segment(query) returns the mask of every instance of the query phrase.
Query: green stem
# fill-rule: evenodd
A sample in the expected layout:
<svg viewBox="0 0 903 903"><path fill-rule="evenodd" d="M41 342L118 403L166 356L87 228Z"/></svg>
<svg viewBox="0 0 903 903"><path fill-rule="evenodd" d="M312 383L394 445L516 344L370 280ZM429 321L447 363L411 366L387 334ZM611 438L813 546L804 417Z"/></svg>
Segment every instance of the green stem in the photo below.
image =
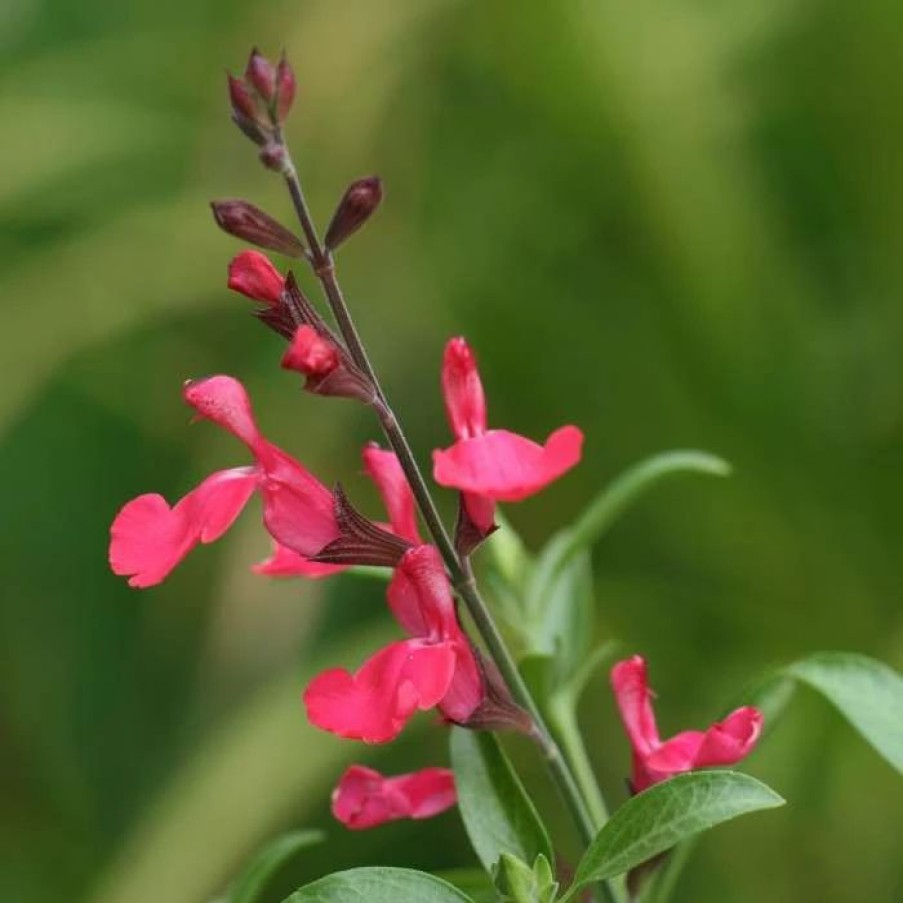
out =
<svg viewBox="0 0 903 903"><path fill-rule="evenodd" d="M554 694L549 700L547 708L548 721L568 761L579 789L586 802L597 834L608 819L608 810L597 781L579 727L573 705L569 699L560 694Z"/></svg>

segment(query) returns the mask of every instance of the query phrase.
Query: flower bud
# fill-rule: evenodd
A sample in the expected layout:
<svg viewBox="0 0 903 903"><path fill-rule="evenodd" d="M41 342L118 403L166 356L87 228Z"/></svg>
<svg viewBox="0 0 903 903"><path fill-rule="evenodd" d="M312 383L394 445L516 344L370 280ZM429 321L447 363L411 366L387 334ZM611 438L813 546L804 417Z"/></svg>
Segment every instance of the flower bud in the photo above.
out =
<svg viewBox="0 0 903 903"><path fill-rule="evenodd" d="M325 248L331 252L362 226L376 210L382 200L382 187L379 177L373 176L358 180L349 186L338 205L326 233Z"/></svg>
<svg viewBox="0 0 903 903"><path fill-rule="evenodd" d="M261 53L255 46L251 52L245 73L245 78L257 91L263 100L268 106L272 104L274 97L276 85L276 71L272 64Z"/></svg>
<svg viewBox="0 0 903 903"><path fill-rule="evenodd" d="M296 79L292 68L287 59L285 52L283 51L276 69L276 120L281 123L285 121L292 106L296 92Z"/></svg>
<svg viewBox="0 0 903 903"><path fill-rule="evenodd" d="M502 853L493 870L493 880L500 903L551 903L555 900L558 888L548 861L542 854L538 855L532 868L522 860L510 853Z"/></svg>
<svg viewBox="0 0 903 903"><path fill-rule="evenodd" d="M252 299L274 307L279 304L285 284L284 278L265 255L257 251L249 250L241 253L231 260L228 270L228 288Z"/></svg>
<svg viewBox="0 0 903 903"><path fill-rule="evenodd" d="M247 85L243 80L227 74L228 84L231 106L233 111L240 114L250 120L257 120L260 114L260 110Z"/></svg>
<svg viewBox="0 0 903 903"><path fill-rule="evenodd" d="M301 373L307 377L305 389L311 393L329 396L352 398L368 404L373 402L375 394L371 381L363 374L346 353L329 335L308 324L298 326L291 337L290 345L282 359L281 367Z"/></svg>
<svg viewBox="0 0 903 903"><path fill-rule="evenodd" d="M217 223L224 231L249 243L293 257L303 257L306 252L303 244L293 233L259 208L238 198L211 202L211 207Z"/></svg>
<svg viewBox="0 0 903 903"><path fill-rule="evenodd" d="M282 360L282 368L294 370L311 377L324 377L336 370L340 362L339 351L335 345L318 335L315 329L304 324L297 329L291 343Z"/></svg>

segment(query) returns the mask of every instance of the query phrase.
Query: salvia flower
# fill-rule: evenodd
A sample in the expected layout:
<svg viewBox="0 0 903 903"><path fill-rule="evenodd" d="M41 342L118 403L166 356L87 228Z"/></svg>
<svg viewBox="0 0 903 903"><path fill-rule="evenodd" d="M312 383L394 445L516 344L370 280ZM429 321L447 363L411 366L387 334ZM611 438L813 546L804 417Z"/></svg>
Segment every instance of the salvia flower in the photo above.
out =
<svg viewBox="0 0 903 903"><path fill-rule="evenodd" d="M616 664L611 670L611 682L621 717L632 748L633 760L632 790L638 793L652 785L678 774L701 768L735 764L747 756L755 746L762 729L763 716L756 708L747 706L737 709L705 731L684 731L664 741L660 739L652 704L653 693L648 684L646 662L641 656L637 655Z"/></svg>
<svg viewBox="0 0 903 903"><path fill-rule="evenodd" d="M434 479L441 485L461 490L465 495L465 503L472 519L485 525L491 508L489 502L509 502L522 500L534 494L575 466L580 461L583 438L582 432L576 426L565 426L552 433L543 446L508 430L487 429L485 397L473 353L463 338L452 338L446 346L442 371L442 385L446 408L456 443L448 449L433 451Z"/></svg>
<svg viewBox="0 0 903 903"><path fill-rule="evenodd" d="M311 557L339 536L332 493L292 457L266 440L258 430L245 388L232 377L221 375L187 383L182 391L185 399L202 417L210 419L240 439L248 448L256 461L253 465L215 473L171 508L159 494L142 495L123 506L111 528L110 561L113 572L129 577L130 586L145 587L160 583L196 544L214 541L228 529L255 490L263 500L265 526L278 543L300 556Z"/></svg>
<svg viewBox="0 0 903 903"><path fill-rule="evenodd" d="M310 722L340 736L377 744L393 740L416 711L437 707L448 720L463 724L479 707L484 695L481 675L471 647L458 622L451 590L437 549L427 544L408 549L401 557L387 592L389 608L411 639L395 642L376 653L354 673L338 667L319 674L308 686L303 696Z"/></svg>
<svg viewBox="0 0 903 903"><path fill-rule="evenodd" d="M352 830L361 830L402 819L426 819L441 813L454 806L457 800L453 773L447 768L427 768L411 773L387 777L370 768L353 764L344 773L332 795L332 812L336 819Z"/></svg>

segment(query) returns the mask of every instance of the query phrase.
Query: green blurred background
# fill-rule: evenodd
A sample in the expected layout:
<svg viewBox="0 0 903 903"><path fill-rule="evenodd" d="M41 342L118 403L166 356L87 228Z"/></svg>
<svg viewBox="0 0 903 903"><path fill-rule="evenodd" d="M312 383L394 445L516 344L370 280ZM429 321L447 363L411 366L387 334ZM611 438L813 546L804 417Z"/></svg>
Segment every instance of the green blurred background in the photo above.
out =
<svg viewBox="0 0 903 903"><path fill-rule="evenodd" d="M224 287L225 262L240 246L213 228L208 199L243 195L288 221L287 200L228 119L222 69L241 70L250 44L291 53L301 86L290 133L313 207L323 224L348 180L378 171L388 187L383 210L341 255L342 277L385 381L421 453L447 440L436 380L443 339L462 331L479 350L494 422L538 437L568 421L587 431L586 460L566 481L506 514L534 547L622 468L655 450L693 445L724 455L737 469L729 482L684 478L659 489L619 523L596 554L601 633L649 656L665 731L706 723L762 669L820 648L851 648L903 665L900 573L903 431L903 5L889 2L541 0L272 0L4 0L0 6L0 298L3 305L0 464L3 482L0 554L0 899L14 903L202 903L220 890L256 846L285 827L328 826L330 844L300 858L273 896L330 868L383 861L446 868L471 861L457 815L351 835L329 821L327 791L350 759L399 770L445 761L441 732L412 729L388 751L341 741L307 727L298 698L304 679L326 663L354 664L392 632L376 585L347 578L317 585L260 580L246 569L268 549L257 515L249 513L218 545L196 552L163 587L137 593L106 570L107 526L121 502L145 490L176 498L212 469L246 462L242 448L211 426L190 427L178 391L184 377L225 370L247 381L267 432L330 481L340 477L366 505L374 496L358 477L360 444L376 434L366 410L299 393L297 379L278 370L279 344ZM702 843L679 888L679 901L903 901L903 787L895 774L818 700L802 695L746 768L778 788L791 805L719 830ZM601 677L582 713L609 796L621 800L628 757Z"/></svg>

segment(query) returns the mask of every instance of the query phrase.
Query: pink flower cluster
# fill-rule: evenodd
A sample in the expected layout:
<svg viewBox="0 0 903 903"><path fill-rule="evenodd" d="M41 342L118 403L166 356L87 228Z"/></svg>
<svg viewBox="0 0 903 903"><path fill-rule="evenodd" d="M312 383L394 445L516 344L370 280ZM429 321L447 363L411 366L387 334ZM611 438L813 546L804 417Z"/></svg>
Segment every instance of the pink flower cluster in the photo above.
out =
<svg viewBox="0 0 903 903"><path fill-rule="evenodd" d="M445 720L459 724L477 723L491 689L487 673L458 620L452 591L439 551L420 537L412 492L395 454L371 444L363 450L364 470L376 484L387 509L389 525L354 523L368 536L387 552L394 570L387 591L388 607L407 637L389 644L352 672L334 667L312 679L303 696L310 723L339 736L376 744L393 740L417 711L437 708ZM195 546L221 538L256 492L262 503L264 525L275 544L270 557L253 568L264 575L322 578L354 563L371 563L367 556L351 561L345 495L327 488L296 459L264 437L258 426L246 390L235 377L219 375L185 383L182 396L201 418L214 422L245 444L253 463L213 473L172 506L158 493L144 494L125 504L112 523L109 557L112 570L140 589L161 583ZM485 397L474 357L463 338L447 343L442 370L442 389L455 443L433 455L435 481L460 491L467 553L493 530L495 503L521 500L537 492L579 463L583 434L574 426L563 427L541 445L509 431L487 429ZM282 366L305 374L309 391L370 399L366 380L327 331L308 322L287 330L278 309L293 288L262 253L246 250L229 264L229 286L264 305L263 314L290 342ZM455 801L450 772L436 768L388 779L355 765L341 780L334 797L334 814L350 827L367 827L400 817L423 818L445 809Z"/></svg>

